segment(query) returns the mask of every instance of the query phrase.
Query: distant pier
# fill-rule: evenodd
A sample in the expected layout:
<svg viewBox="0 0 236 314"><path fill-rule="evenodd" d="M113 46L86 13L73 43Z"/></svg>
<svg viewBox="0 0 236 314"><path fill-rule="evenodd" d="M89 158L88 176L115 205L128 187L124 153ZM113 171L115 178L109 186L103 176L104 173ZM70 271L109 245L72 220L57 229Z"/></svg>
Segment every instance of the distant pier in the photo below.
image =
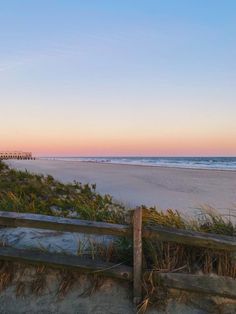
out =
<svg viewBox="0 0 236 314"><path fill-rule="evenodd" d="M35 159L32 155L32 153L30 152L15 151L9 152L11 151L0 151L0 160L16 159L21 160L30 160Z"/></svg>

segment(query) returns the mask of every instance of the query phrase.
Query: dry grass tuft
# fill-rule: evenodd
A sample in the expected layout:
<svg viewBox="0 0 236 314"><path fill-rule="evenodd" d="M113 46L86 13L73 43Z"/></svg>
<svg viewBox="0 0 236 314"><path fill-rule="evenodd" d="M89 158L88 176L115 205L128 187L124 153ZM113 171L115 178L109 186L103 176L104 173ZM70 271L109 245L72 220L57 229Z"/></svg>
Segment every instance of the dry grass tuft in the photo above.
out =
<svg viewBox="0 0 236 314"><path fill-rule="evenodd" d="M214 274L222 276L229 276L236 279L236 265L229 252L222 250L218 251L210 249L184 245L172 242L164 242L157 239L145 239L143 242L143 259L144 269L157 272L178 272L191 273ZM236 227L228 217L221 216L214 210L208 207L202 208L201 215L194 221L187 221L176 211L170 210L157 212L154 208L148 209L143 207L143 221L144 225L151 225L155 224L182 229L193 230L203 232L233 236L236 234ZM161 283L155 284L152 279L152 272L149 276L145 275L143 281L144 301L140 306L141 314L149 305L156 304L164 306L168 295Z"/></svg>
<svg viewBox="0 0 236 314"><path fill-rule="evenodd" d="M138 313L142 314L146 312L147 308L154 305L158 307L158 309L162 309L164 310L166 306L168 297L168 289L162 285L162 284L161 280L157 281L158 280L154 280L154 271L150 271L152 272L145 272L143 276L143 287L144 297L142 302L138 307Z"/></svg>
<svg viewBox="0 0 236 314"><path fill-rule="evenodd" d="M88 297L95 293L100 289L104 282L104 277L102 275L94 274L90 275L89 273L88 278L90 281L90 285L80 296L84 297Z"/></svg>
<svg viewBox="0 0 236 314"><path fill-rule="evenodd" d="M178 271L193 273L201 272L206 274L213 273L224 276L230 276L235 278L236 272L235 266L230 254L224 250L218 251L202 248L178 244L179 243L166 242L150 239L144 239L144 262L145 268L157 271L171 272ZM232 222L212 211L207 211L202 213L197 220L189 222L183 219L179 213L170 209L165 212L157 212L153 209L148 209L144 208L143 215L144 224L147 225L157 224L180 229L186 229L204 232L233 236L235 233L236 229Z"/></svg>
<svg viewBox="0 0 236 314"><path fill-rule="evenodd" d="M76 281L78 277L78 275L77 273L70 270L64 269L60 272L60 282L57 294L59 298L64 298L69 291L72 287Z"/></svg>
<svg viewBox="0 0 236 314"><path fill-rule="evenodd" d="M5 289L12 283L14 276L14 266L11 262L1 261L0 266L0 292L1 292Z"/></svg>
<svg viewBox="0 0 236 314"><path fill-rule="evenodd" d="M38 296L39 295L41 295L44 291L47 285L46 284L46 267L44 266L38 266L36 269L35 277L33 281L31 282L30 289L31 293Z"/></svg>
<svg viewBox="0 0 236 314"><path fill-rule="evenodd" d="M171 209L167 209L166 211L157 211L156 208L149 208L143 207L143 223L146 225L156 225L154 224L162 225L167 227L171 227L181 229L186 229L187 225L187 223L183 218L179 212Z"/></svg>
<svg viewBox="0 0 236 314"><path fill-rule="evenodd" d="M101 244L102 243L98 244L99 243L95 244L97 258L99 258L99 257L106 262L112 262L117 260L116 248L114 244L115 243L109 243L109 245Z"/></svg>

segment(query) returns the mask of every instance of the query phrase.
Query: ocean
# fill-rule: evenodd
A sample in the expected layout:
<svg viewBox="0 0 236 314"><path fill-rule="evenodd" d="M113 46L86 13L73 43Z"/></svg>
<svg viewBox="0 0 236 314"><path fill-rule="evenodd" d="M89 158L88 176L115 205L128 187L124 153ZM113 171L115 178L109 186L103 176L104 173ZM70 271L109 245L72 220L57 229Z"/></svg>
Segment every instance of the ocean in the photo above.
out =
<svg viewBox="0 0 236 314"><path fill-rule="evenodd" d="M60 160L71 161L83 161L100 163L121 164L150 166L163 167L185 168L202 169L232 170L236 170L236 157L41 157L40 159Z"/></svg>

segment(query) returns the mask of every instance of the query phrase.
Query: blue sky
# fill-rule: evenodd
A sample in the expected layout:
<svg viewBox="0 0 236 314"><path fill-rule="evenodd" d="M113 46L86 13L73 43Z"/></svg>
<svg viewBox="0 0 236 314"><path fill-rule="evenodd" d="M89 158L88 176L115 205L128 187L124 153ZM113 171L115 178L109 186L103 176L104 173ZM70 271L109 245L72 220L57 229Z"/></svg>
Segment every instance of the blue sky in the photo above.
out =
<svg viewBox="0 0 236 314"><path fill-rule="evenodd" d="M1 108L0 125L1 149L30 149L38 154L99 155L115 154L120 155L197 155L201 154L228 155L236 154L235 142L236 138L236 93L235 89L236 77L236 1L226 1L176 1L101 0L93 1L12 1L0 1L0 104Z"/></svg>

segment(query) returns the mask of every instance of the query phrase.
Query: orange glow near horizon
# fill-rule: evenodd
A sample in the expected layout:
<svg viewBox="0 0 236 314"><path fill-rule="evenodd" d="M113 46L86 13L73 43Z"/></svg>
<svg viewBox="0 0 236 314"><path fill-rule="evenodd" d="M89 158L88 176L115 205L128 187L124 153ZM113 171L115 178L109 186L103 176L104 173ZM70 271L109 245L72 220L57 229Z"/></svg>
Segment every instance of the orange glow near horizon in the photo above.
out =
<svg viewBox="0 0 236 314"><path fill-rule="evenodd" d="M217 121L210 120L206 117L202 118L194 115L194 119L190 119L182 115L177 124L173 115L168 116L163 110L162 117L160 112L158 120L154 114L149 117L145 118L140 114L134 118L130 113L125 121L122 116L117 122L117 116L111 115L107 115L102 119L95 115L95 117L83 116L77 121L76 116L71 115L67 116L59 115L57 111L53 116L47 115L44 120L43 124L39 121L32 119L21 121L17 116L13 117L12 122L13 127L9 129L7 123L1 125L2 129L0 143L0 150L21 150L30 151L37 156L211 156L236 156L236 129L234 126L234 115L230 115L230 120L227 120L223 115L218 116ZM25 124L27 128L21 126Z"/></svg>
<svg viewBox="0 0 236 314"><path fill-rule="evenodd" d="M28 138L28 140L21 143L18 139L7 141L6 140L1 142L1 150L17 150L32 151L35 156L236 156L236 148L233 144L233 138L209 138L205 137L185 138L180 136L173 138L151 138L153 139L143 138L138 139L136 138L115 138L105 139L81 138L59 139L53 138L45 140L43 137L36 139Z"/></svg>

